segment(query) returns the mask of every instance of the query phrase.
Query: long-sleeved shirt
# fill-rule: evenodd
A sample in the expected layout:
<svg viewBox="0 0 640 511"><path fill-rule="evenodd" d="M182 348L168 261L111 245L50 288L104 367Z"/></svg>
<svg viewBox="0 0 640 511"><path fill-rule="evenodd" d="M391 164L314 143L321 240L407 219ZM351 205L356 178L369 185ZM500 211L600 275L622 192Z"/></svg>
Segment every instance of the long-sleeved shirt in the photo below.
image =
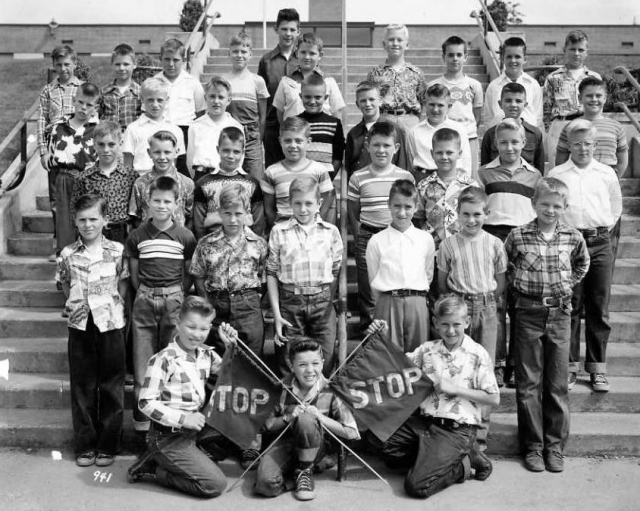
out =
<svg viewBox="0 0 640 511"><path fill-rule="evenodd" d="M57 78L43 88L40 94L39 100L40 106L37 128L37 140L40 156L47 154L48 150L48 138L54 123L61 119L65 116L74 113L73 99L78 88L83 82L76 77L72 77L66 84L60 84Z"/></svg>
<svg viewBox="0 0 640 511"><path fill-rule="evenodd" d="M502 90L505 85L509 83L517 83L523 86L526 91L526 99L527 105L523 111L522 116L528 123L541 129L544 129L543 116L543 98L542 89L536 79L526 73L522 73L514 82L503 73L490 82L485 92L485 100L483 112L483 121L486 127L490 127L499 123L506 116L498 103L501 97Z"/></svg>

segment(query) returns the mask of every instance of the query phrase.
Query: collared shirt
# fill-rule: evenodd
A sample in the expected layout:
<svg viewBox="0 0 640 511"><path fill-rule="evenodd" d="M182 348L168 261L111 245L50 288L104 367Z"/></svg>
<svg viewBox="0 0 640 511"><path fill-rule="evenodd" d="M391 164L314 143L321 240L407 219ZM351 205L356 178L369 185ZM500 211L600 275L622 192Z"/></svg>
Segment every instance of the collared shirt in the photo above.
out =
<svg viewBox="0 0 640 511"><path fill-rule="evenodd" d="M224 233L221 227L216 228L212 233L203 237L198 243L191 262L190 272L195 278L204 278L204 285L207 292L218 291L236 292L242 290L261 287L266 280L265 269L269 250L266 241L245 226L243 234L234 240L229 239Z"/></svg>
<svg viewBox="0 0 640 511"><path fill-rule="evenodd" d="M338 229L333 225L324 221L317 215L314 223L306 226L301 225L294 217L276 224L273 228L269 240L269 255L267 263L267 275L276 277L280 283L301 286L319 286L325 284L331 284L333 280L339 274L343 253L343 243Z"/></svg>
<svg viewBox="0 0 640 511"><path fill-rule="evenodd" d="M54 125L50 137L49 146L49 153L51 154L56 166L66 169L68 171L72 170L74 175L79 178L80 173L84 172L87 166L92 164L96 158L96 154L93 143L93 132L98 123L97 116L90 119L84 124L76 129L72 126L70 122L74 115L69 116L65 116L57 121Z"/></svg>
<svg viewBox="0 0 640 511"><path fill-rule="evenodd" d="M490 163L480 168L478 172L478 178L488 196L487 206L490 211L484 224L491 225L500 225L517 226L529 222L536 216L531 202L536 186L542 177L540 172L521 158L519 167L514 171L502 167L499 156Z"/></svg>
<svg viewBox="0 0 640 511"><path fill-rule="evenodd" d="M437 385L444 380L456 386L476 390L481 390L489 394L498 394L499 390L495 379L493 363L485 349L465 334L461 345L452 351L448 349L442 340L425 342L412 353L407 353L407 357L417 366ZM420 405L421 411L424 415L439 418L451 419L461 424L480 425L483 407L468 399L461 397L454 397L434 390Z"/></svg>
<svg viewBox="0 0 640 511"><path fill-rule="evenodd" d="M524 294L540 297L570 297L574 286L582 280L588 271L590 260L589 254L583 237L578 230L563 223L558 223L551 239L545 238L538 227L537 221L536 220L512 230L505 241L505 246L509 259L509 271L513 278L512 285L515 290Z"/></svg>
<svg viewBox="0 0 640 511"><path fill-rule="evenodd" d="M153 163L148 153L149 146L148 139L158 131L165 130L173 133L177 140L177 151L178 155L185 154L184 136L182 130L177 126L169 122L165 119L159 120L150 119L144 112L140 117L126 128L123 138L122 149L122 153L129 153L133 155L133 168L140 173L144 173L149 171L153 167Z"/></svg>
<svg viewBox="0 0 640 511"><path fill-rule="evenodd" d="M124 93L118 88L115 79L113 83L105 86L101 90L101 96L98 107L98 111L100 120L107 120L119 123L120 127L124 131L126 127L140 117L142 110L141 87L133 81L128 85Z"/></svg>
<svg viewBox="0 0 640 511"><path fill-rule="evenodd" d="M230 114L243 125L255 123L259 123L260 118L259 111L259 100L268 99L270 95L264 80L262 77L247 70L241 74L232 73L226 73L222 76L227 79L231 86L231 101L227 109Z"/></svg>
<svg viewBox="0 0 640 511"><path fill-rule="evenodd" d="M194 188L195 186L191 179L177 172L176 168L172 168L162 175L154 169L147 173L137 178L134 184L129 205L129 215L136 217L144 221L148 218L149 198L149 193L151 185L158 177L165 176L173 178L178 184L178 207L175 212L174 219L178 224L184 226L187 219L192 217L193 213Z"/></svg>
<svg viewBox="0 0 640 511"><path fill-rule="evenodd" d="M601 117L590 121L593 125L596 131L595 139L596 143L593 156L595 160L606 165L612 166L616 166L618 162L618 153L629 150L626 137L626 132L622 124L615 119L607 117ZM568 155L570 151L569 143L567 133L567 125L563 129L560 135L557 146L557 150Z"/></svg>
<svg viewBox="0 0 640 511"><path fill-rule="evenodd" d="M432 170L436 169L437 167L431 153L432 149L432 139L434 134L438 129L445 128L453 129L459 133L461 140L461 149L462 153L457 165L471 176L472 164L471 151L468 136L464 126L460 123L447 118L443 123L436 127L432 126L426 118L407 132L408 154L409 161L411 161L414 168L419 167L423 169Z"/></svg>
<svg viewBox="0 0 640 511"><path fill-rule="evenodd" d="M502 72L499 76L490 82L485 92L485 100L483 112L483 122L486 127L490 127L499 123L505 116L504 112L497 102L501 99L501 94L504 86L509 83L517 83L523 86L526 91L526 99L527 105L522 113L522 118L532 125L542 129L544 128L543 117L543 110L542 89L537 80L528 74L524 72L514 81L507 77L506 73Z"/></svg>
<svg viewBox="0 0 640 511"><path fill-rule="evenodd" d="M222 361L220 357L211 347L197 347L194 354L187 354L174 339L167 347L150 358L148 364L144 381L139 398L139 406L142 412L154 421L165 426L178 428L183 426L186 416L194 412L200 411L205 404L205 384L211 374L218 374Z"/></svg>
<svg viewBox="0 0 640 511"><path fill-rule="evenodd" d="M615 171L610 167L594 160L584 169L578 169L570 158L568 161L550 171L547 177L555 177L564 182L569 188L568 204L564 214L564 221L571 226L580 229L587 229L605 226L611 229L620 217L622 213L622 199L620 185Z"/></svg>
<svg viewBox="0 0 640 511"><path fill-rule="evenodd" d="M367 80L375 83L379 86L382 97L381 111L404 110L408 113L412 113L419 116L421 111L421 105L425 99L426 89L426 84L422 70L408 62L404 62L397 69L387 64L381 64L373 68L367 75Z"/></svg>
<svg viewBox="0 0 640 511"><path fill-rule="evenodd" d="M496 276L504 274L507 269L507 257L501 240L485 231L481 231L477 236L470 238L458 233L445 239L440 246L437 257L438 270L447 274L447 285L450 290L458 294L477 294L493 292L497 287Z"/></svg>
<svg viewBox="0 0 640 511"><path fill-rule="evenodd" d="M577 78L574 78L565 65L551 73L546 78L543 87L543 100L544 120L546 125L557 117L561 116L576 115L584 110L578 98L579 94L578 88L581 81L588 76L593 76L597 78L602 78L599 74L590 70L586 66L582 67Z"/></svg>
<svg viewBox="0 0 640 511"><path fill-rule="evenodd" d="M118 222L127 221L129 217L128 213L131 194L133 186L139 175L131 168L125 167L121 159L114 170L107 176L101 169L98 162L87 168L75 185L71 204L73 205L76 199L85 194L97 194L106 199L107 203L109 218L109 222Z"/></svg>
<svg viewBox="0 0 640 511"><path fill-rule="evenodd" d="M470 139L477 138L477 124L473 109L482 107L484 103L484 96L482 86L479 81L464 74L457 80L449 80L443 75L428 83L428 87L437 83L445 86L450 91L451 105L447 115L450 119L461 123L465 128L467 134Z"/></svg>
<svg viewBox="0 0 640 511"><path fill-rule="evenodd" d="M283 112L283 119L298 115L305 111L300 94L301 92L302 72L297 68L291 75L282 78L274 96L273 105L276 109ZM338 85L336 81L333 77L327 77L320 69L316 68L315 73L324 78L328 97L323 104L323 111L330 115L334 115L340 110L346 106Z"/></svg>
<svg viewBox="0 0 640 511"><path fill-rule="evenodd" d="M90 313L100 333L123 328L125 324L124 311L124 301L117 290L119 282L129 277L129 267L123 256L123 245L110 240L103 236L101 240L101 253L96 256L89 251L80 238L75 242L62 250L57 260L56 282L65 283L70 287L70 293L64 308L68 314L68 327L84 331Z"/></svg>
<svg viewBox="0 0 640 511"><path fill-rule="evenodd" d="M348 200L359 203L360 213L360 222L368 226L385 228L391 223L391 216L388 205L389 192L394 182L399 179L405 179L415 183L413 175L409 172L392 165L388 170L382 171L373 170L368 166L355 172L349 180L348 189Z"/></svg>
<svg viewBox="0 0 640 511"><path fill-rule="evenodd" d="M374 123L366 123L362 120L348 132L346 139L345 166L350 177L354 172L363 168L371 163L371 158L367 147L369 140L369 131ZM391 163L403 169L409 170L410 161L407 152L407 133L403 127L391 121L386 120L396 127L396 142L399 146L392 159Z"/></svg>
<svg viewBox="0 0 640 511"><path fill-rule="evenodd" d="M366 253L367 270L372 289L382 292L400 289L411 289L421 291L428 291L433 275L435 245L432 236L428 233L418 229L411 225L408 229L402 232L391 226L372 236L367 246Z"/></svg>
<svg viewBox="0 0 640 511"><path fill-rule="evenodd" d="M60 84L57 77L50 83L44 86L39 97L39 102L40 106L37 127L37 140L40 156L47 154L48 150L48 138L54 124L64 116L70 115L74 113L73 101L78 88L83 82L74 76L65 84Z"/></svg>
<svg viewBox="0 0 640 511"><path fill-rule="evenodd" d="M277 111L272 105L273 98L277 90L281 78L288 75L290 70L294 69L299 63L295 51L293 51L288 58L283 55L279 45L272 50L262 56L259 62L257 74L263 78L265 82L270 96L267 100L267 125L277 125Z"/></svg>
<svg viewBox="0 0 640 511"><path fill-rule="evenodd" d="M420 181L417 185L419 199L414 219L418 221L424 221L423 229L432 234L437 249L444 239L459 231L457 211L458 198L462 190L470 186L478 186L477 182L468 176L464 171L458 170L455 177L449 184L445 184L436 171Z"/></svg>
<svg viewBox="0 0 640 511"><path fill-rule="evenodd" d="M525 120L521 118L521 124L525 132L525 143L522 149L521 154L522 158L542 173L545 168L544 142L544 137L540 129L530 124ZM481 165L485 165L496 159L499 155L496 139L496 126L491 126L485 133L482 140L480 159Z"/></svg>
<svg viewBox="0 0 640 511"><path fill-rule="evenodd" d="M189 127L188 134L187 163L189 170L194 166L217 167L220 162L220 157L217 149L219 137L222 130L227 127L235 127L239 129L244 133L244 127L226 111L220 120L214 121L207 113L195 120Z"/></svg>
<svg viewBox="0 0 640 511"><path fill-rule="evenodd" d="M179 126L186 126L191 124L195 118L197 112L206 110L206 103L204 94L204 90L199 80L187 72L183 70L174 81L168 80L162 71L154 76L166 83L169 88L169 96L165 114L170 122Z"/></svg>

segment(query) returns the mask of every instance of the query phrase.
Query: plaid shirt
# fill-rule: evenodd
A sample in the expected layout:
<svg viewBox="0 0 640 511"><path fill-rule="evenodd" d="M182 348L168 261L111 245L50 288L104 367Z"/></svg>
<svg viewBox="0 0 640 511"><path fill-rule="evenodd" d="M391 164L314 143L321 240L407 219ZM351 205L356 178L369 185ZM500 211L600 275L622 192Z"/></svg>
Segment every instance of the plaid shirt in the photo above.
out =
<svg viewBox="0 0 640 511"><path fill-rule="evenodd" d="M389 110L404 110L408 113L412 113L416 115L420 115L421 109L421 105L425 98L426 90L426 83L422 71L411 63L405 62L398 70L393 67L386 64L382 64L377 66L368 73L367 80L375 83L379 85L382 98L382 104L381 109L382 113Z"/></svg>
<svg viewBox="0 0 640 511"><path fill-rule="evenodd" d="M224 290L231 292L254 288L260 288L265 280L265 269L268 252L267 242L245 226L243 235L234 241L226 237L220 226L210 234L205 236L199 241L191 261L190 272L194 277L205 279L204 285L207 292Z"/></svg>
<svg viewBox="0 0 640 511"><path fill-rule="evenodd" d="M114 79L114 83L104 86L101 90L101 96L98 107L98 111L100 120L108 120L117 122L123 131L142 114L141 86L132 81L123 95L121 92Z"/></svg>
<svg viewBox="0 0 640 511"><path fill-rule="evenodd" d="M48 139L54 123L66 115L70 115L74 112L73 99L78 88L83 82L74 76L64 85L60 84L57 77L50 83L44 86L39 96L40 108L37 126L37 140L40 156L47 154L48 150Z"/></svg>
<svg viewBox="0 0 640 511"><path fill-rule="evenodd" d="M277 116L277 111L272 105L273 99L279 85L281 78L288 75L291 69L295 68L298 64L297 56L294 50L288 60L281 52L278 45L274 49L262 56L259 62L257 74L264 79L269 95L267 99L267 114L266 121L267 125L278 125Z"/></svg>
<svg viewBox="0 0 640 511"><path fill-rule="evenodd" d="M166 426L181 428L187 415L201 410L205 404L205 385L209 375L218 373L222 360L211 348L205 347L196 348L195 354L188 354L174 340L164 349L150 358L148 364L144 381L139 397L139 403L140 410L154 421Z"/></svg>
<svg viewBox="0 0 640 511"><path fill-rule="evenodd" d="M579 94L578 88L581 81L588 76L593 76L597 78L602 78L599 74L584 67L582 69L582 73L575 80L565 65L560 68L549 74L545 80L543 87L543 115L545 124L548 124L559 116L564 116L577 114L582 112L583 108L578 98Z"/></svg>
<svg viewBox="0 0 640 511"><path fill-rule="evenodd" d="M52 156L53 165L70 171L71 170L76 178L80 178L80 173L84 172L87 166L92 165L96 158L96 154L93 143L93 132L98 123L97 116L91 118L83 125L76 129L71 126L70 121L73 115L60 118L54 125L50 135L49 148L49 152Z"/></svg>
<svg viewBox="0 0 640 511"><path fill-rule="evenodd" d="M69 314L68 327L84 331L90 312L97 327L101 333L125 327L124 302L118 291L119 282L129 277L128 265L123 255L124 247L119 243L111 241L102 236L102 253L100 259L93 259L81 239L63 249L57 261L56 281L70 286L70 293L64 310Z"/></svg>
<svg viewBox="0 0 640 511"><path fill-rule="evenodd" d="M584 239L579 231L563 223L558 223L553 237L547 241L539 230L535 220L512 230L505 242L505 247L509 260L509 272L513 287L517 292L538 297L568 297L572 295L572 288L584 278L589 267L590 259Z"/></svg>
<svg viewBox="0 0 640 511"><path fill-rule="evenodd" d="M317 286L325 284L331 284L333 280L339 273L343 254L343 244L338 229L333 225L324 221L318 215L314 224L307 227L302 227L294 217L288 220L276 224L272 229L269 241L269 256L267 264L267 275L276 277L280 283L301 286Z"/></svg>

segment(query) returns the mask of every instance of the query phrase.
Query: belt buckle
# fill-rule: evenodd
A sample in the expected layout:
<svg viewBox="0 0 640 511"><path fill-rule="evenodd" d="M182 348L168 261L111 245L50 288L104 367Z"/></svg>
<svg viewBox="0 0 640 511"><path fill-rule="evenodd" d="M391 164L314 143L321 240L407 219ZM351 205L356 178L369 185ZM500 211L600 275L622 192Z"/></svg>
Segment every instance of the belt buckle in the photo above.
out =
<svg viewBox="0 0 640 511"><path fill-rule="evenodd" d="M395 297L400 296L400 294L399 290L395 289L390 291L391 296Z"/></svg>
<svg viewBox="0 0 640 511"><path fill-rule="evenodd" d="M553 301L555 300L557 301L559 300L554 297L550 296L551 297L544 297L542 298L542 302L543 306L548 307L553 307L554 305Z"/></svg>
<svg viewBox="0 0 640 511"><path fill-rule="evenodd" d="M182 431L182 427L171 427L171 433L177 433Z"/></svg>

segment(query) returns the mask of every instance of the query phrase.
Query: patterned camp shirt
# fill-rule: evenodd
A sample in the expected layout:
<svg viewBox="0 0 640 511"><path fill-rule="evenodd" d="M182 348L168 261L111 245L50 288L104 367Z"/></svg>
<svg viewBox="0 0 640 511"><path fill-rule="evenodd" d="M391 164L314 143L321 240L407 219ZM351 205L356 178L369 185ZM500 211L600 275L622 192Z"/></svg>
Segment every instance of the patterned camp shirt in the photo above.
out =
<svg viewBox="0 0 640 511"><path fill-rule="evenodd" d="M385 64L381 64L372 69L366 79L379 85L382 98L381 112L392 110L405 110L406 113L412 113L416 115L420 115L421 109L421 105L425 98L426 88L426 83L422 71L417 67L406 61L397 69L392 66Z"/></svg>

